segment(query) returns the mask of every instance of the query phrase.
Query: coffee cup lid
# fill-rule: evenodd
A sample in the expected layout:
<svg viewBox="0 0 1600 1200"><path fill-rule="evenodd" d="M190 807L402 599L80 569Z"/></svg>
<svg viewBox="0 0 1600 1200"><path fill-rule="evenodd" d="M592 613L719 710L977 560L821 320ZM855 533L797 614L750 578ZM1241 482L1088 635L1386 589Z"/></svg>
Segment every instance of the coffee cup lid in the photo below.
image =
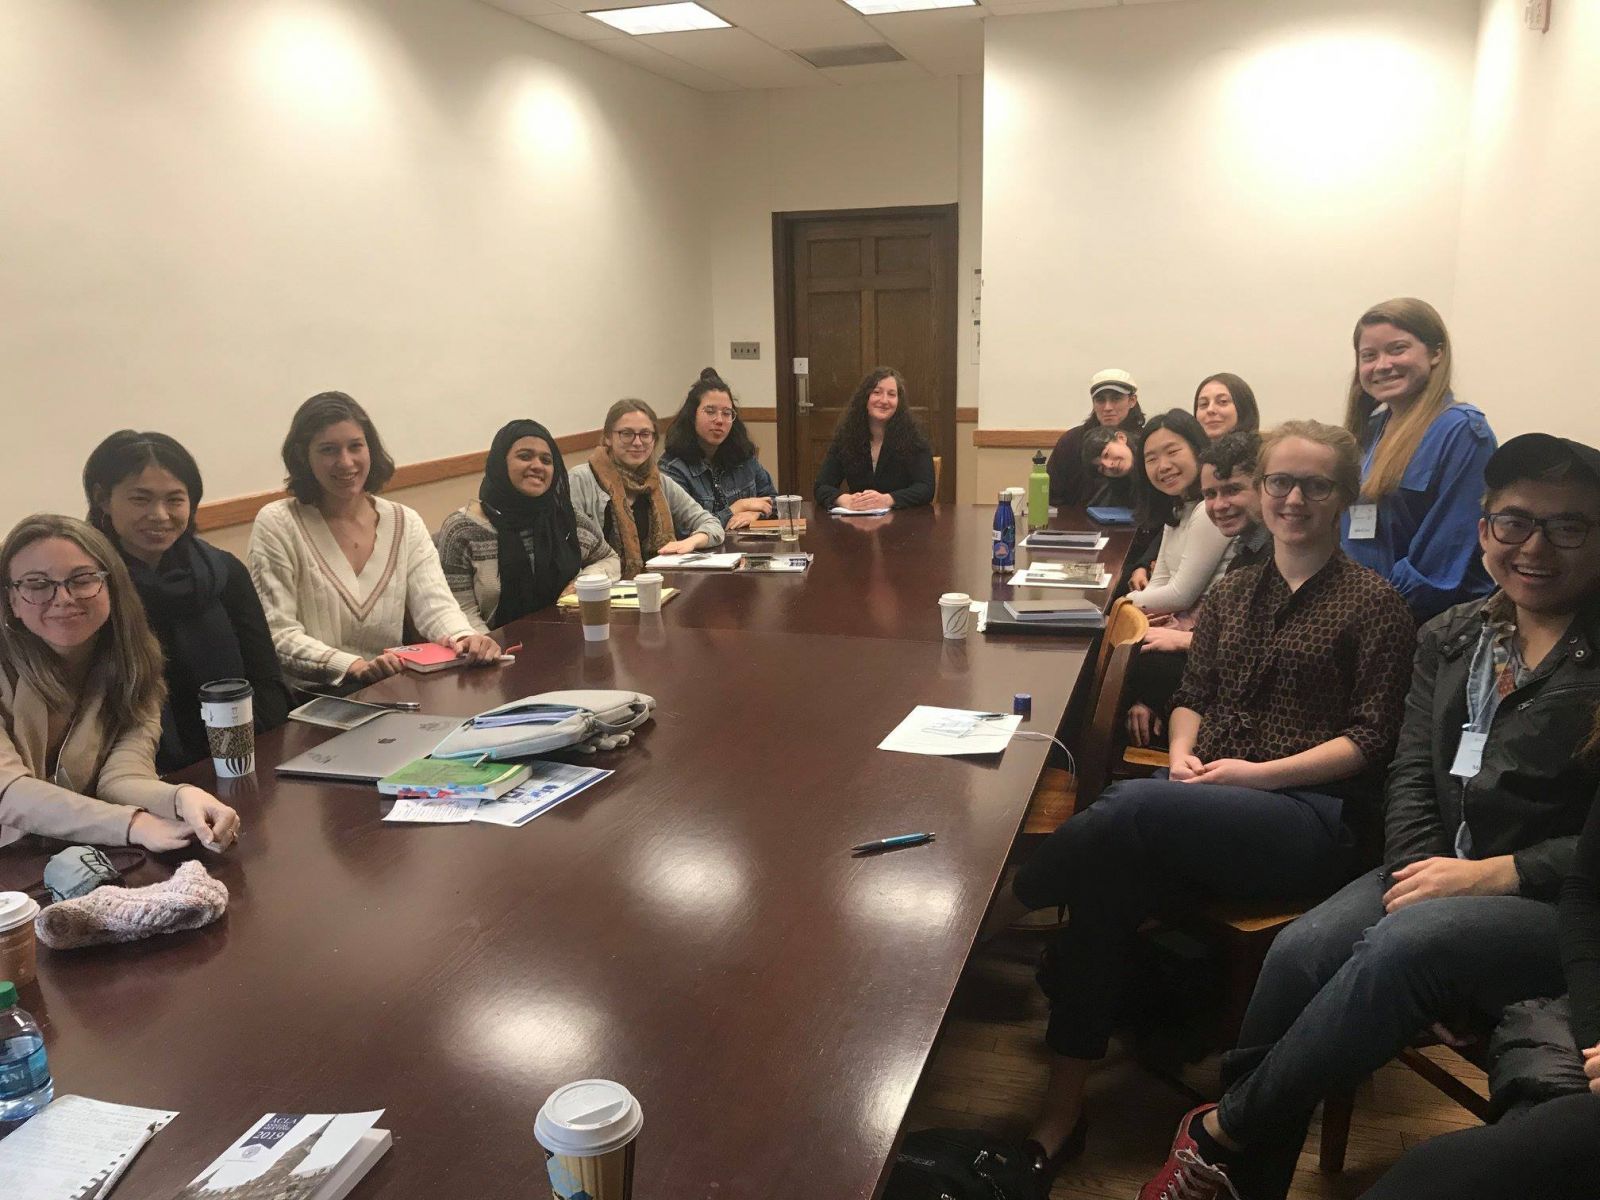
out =
<svg viewBox="0 0 1600 1200"><path fill-rule="evenodd" d="M941 595L939 600L940 604L969 604L971 599L967 593L950 592Z"/></svg>
<svg viewBox="0 0 1600 1200"><path fill-rule="evenodd" d="M536 1118L535 1135L541 1145L553 1153L578 1157L596 1157L620 1148L637 1136L643 1124L642 1108L624 1085L607 1080L589 1079L563 1085L550 1094Z"/></svg>
<svg viewBox="0 0 1600 1200"><path fill-rule="evenodd" d="M211 703L220 703L242 699L252 694L253 688L248 679L236 678L228 678L203 683L199 689L199 697L202 702Z"/></svg>
<svg viewBox="0 0 1600 1200"><path fill-rule="evenodd" d="M662 574L654 572L645 572L635 576L634 580L635 584L642 583L659 583L663 582L664 578Z"/></svg>
<svg viewBox="0 0 1600 1200"><path fill-rule="evenodd" d="M36 917L39 911L39 904L25 893L16 891L0 892L0 932L5 932L30 922Z"/></svg>

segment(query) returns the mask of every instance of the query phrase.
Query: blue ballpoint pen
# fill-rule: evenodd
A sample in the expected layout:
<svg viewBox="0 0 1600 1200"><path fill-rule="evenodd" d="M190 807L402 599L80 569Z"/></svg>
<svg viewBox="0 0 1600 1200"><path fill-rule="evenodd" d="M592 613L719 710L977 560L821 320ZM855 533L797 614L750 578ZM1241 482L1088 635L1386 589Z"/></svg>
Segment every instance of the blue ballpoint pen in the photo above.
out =
<svg viewBox="0 0 1600 1200"><path fill-rule="evenodd" d="M854 854L866 854L923 844L933 841L936 835L930 832L899 835L857 845L851 848Z"/></svg>

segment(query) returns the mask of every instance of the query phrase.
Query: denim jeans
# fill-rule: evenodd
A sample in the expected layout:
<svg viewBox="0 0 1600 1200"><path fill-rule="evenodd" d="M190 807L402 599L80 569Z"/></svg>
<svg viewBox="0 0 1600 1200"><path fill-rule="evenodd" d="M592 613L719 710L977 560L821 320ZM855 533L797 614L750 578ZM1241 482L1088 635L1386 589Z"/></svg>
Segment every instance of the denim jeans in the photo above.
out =
<svg viewBox="0 0 1600 1200"><path fill-rule="evenodd" d="M1270 950L1250 1002L1236 1050L1224 1057L1223 1078L1227 1086L1218 1115L1225 1132L1247 1149L1234 1168L1235 1183L1246 1200L1276 1200L1286 1194L1314 1107L1327 1094L1351 1089L1408 1045L1433 1022L1472 1011L1495 1015L1508 1003L1531 997L1561 994L1565 987L1557 939L1555 905L1515 896L1468 896L1428 899L1386 915L1381 898L1387 885L1383 872L1370 870L1280 933Z"/></svg>
<svg viewBox="0 0 1600 1200"><path fill-rule="evenodd" d="M1046 1042L1056 1054L1095 1060L1106 1054L1127 961L1137 929L1164 901L1190 890L1236 899L1274 899L1324 895L1350 876L1354 838L1341 822L1342 801L1313 792L1265 792L1249 788L1148 779L1119 783L1056 830L1018 872L1013 887L1018 898L1033 909L1066 905L1071 920L1053 947L1045 989L1052 1003Z"/></svg>

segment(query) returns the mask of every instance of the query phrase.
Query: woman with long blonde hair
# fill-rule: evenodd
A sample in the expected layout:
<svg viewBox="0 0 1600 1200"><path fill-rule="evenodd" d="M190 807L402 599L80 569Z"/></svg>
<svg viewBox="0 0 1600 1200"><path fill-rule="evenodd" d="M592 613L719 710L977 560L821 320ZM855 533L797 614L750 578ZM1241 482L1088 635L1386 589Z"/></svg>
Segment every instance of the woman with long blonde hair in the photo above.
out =
<svg viewBox="0 0 1600 1200"><path fill-rule="evenodd" d="M1489 594L1493 586L1483 567L1475 536L1484 488L1484 467L1498 444L1482 411L1457 401L1451 390L1452 352L1444 321L1432 306L1417 298L1396 298L1371 307L1357 322L1353 336L1356 360L1350 386L1345 425L1364 449L1361 498L1343 516L1342 548L1355 561L1374 570L1395 586L1421 621L1459 603Z"/></svg>
<svg viewBox="0 0 1600 1200"><path fill-rule="evenodd" d="M0 546L0 582L6 593L4 620L0 624L0 846L29 834L109 845L139 845L155 851L177 850L194 837L213 849L227 848L236 839L240 823L236 812L195 785L163 783L154 766L165 690L163 656L122 558L101 533L80 520L40 513L21 521Z"/></svg>

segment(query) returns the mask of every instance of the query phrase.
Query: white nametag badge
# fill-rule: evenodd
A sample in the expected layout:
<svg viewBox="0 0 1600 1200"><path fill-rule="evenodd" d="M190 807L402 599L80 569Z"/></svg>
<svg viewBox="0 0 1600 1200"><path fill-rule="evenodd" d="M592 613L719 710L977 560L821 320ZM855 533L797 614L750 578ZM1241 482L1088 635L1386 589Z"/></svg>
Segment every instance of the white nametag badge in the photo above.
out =
<svg viewBox="0 0 1600 1200"><path fill-rule="evenodd" d="M1349 528L1348 537L1353 540L1372 540L1377 534L1377 506L1373 504L1356 504L1349 509Z"/></svg>
<svg viewBox="0 0 1600 1200"><path fill-rule="evenodd" d="M1455 776L1464 779L1474 778L1480 772L1487 734L1480 732L1463 731L1450 773Z"/></svg>

